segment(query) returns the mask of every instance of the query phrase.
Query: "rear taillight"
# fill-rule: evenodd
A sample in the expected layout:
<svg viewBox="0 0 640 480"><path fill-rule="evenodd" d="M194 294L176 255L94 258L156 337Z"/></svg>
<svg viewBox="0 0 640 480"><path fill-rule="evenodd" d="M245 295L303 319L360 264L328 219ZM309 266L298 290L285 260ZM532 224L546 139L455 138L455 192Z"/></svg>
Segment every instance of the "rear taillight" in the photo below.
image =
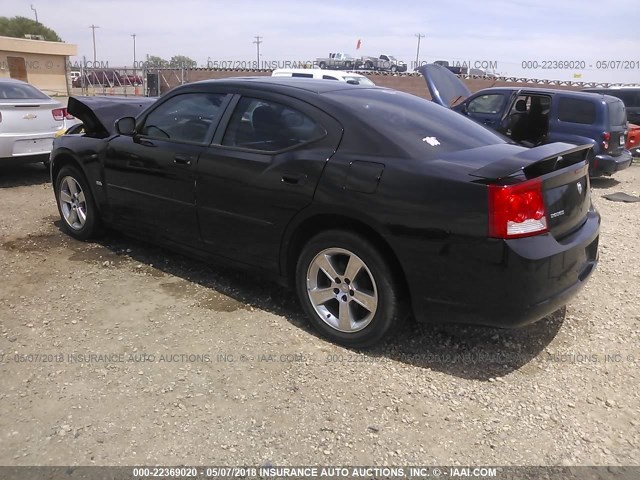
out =
<svg viewBox="0 0 640 480"><path fill-rule="evenodd" d="M603 137L602 146L604 150L607 150L609 147L609 143L611 136L610 132L605 132L603 133Z"/></svg>
<svg viewBox="0 0 640 480"><path fill-rule="evenodd" d="M66 108L56 108L58 109L53 109L52 112L53 118L57 121L61 121L65 119L71 120L75 118L70 114L68 112Z"/></svg>
<svg viewBox="0 0 640 480"><path fill-rule="evenodd" d="M489 236L497 238L519 238L544 233L548 231L546 212L542 190L542 183L538 180L530 180L519 184L503 186L497 185L489 185L488 189L489 223Z"/></svg>

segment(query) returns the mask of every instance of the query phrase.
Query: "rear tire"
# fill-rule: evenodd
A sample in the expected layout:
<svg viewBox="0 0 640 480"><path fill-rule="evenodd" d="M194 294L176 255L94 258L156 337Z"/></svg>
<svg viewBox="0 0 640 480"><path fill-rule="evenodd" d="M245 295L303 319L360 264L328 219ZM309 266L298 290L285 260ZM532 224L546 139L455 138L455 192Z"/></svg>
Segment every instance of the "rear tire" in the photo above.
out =
<svg viewBox="0 0 640 480"><path fill-rule="evenodd" d="M102 223L90 189L87 180L77 167L69 165L62 168L56 177L55 186L56 201L62 222L62 227L65 232L76 239L85 240L98 236L102 231Z"/></svg>
<svg viewBox="0 0 640 480"><path fill-rule="evenodd" d="M399 322L399 302L394 273L379 250L363 236L349 231L333 230L318 234L307 243L299 256L296 271L296 290L302 306L315 328L323 335L332 341L350 347L368 347L382 340Z"/></svg>
<svg viewBox="0 0 640 480"><path fill-rule="evenodd" d="M319 67L321 69L325 69L326 67L326 63L324 62L320 62Z"/></svg>

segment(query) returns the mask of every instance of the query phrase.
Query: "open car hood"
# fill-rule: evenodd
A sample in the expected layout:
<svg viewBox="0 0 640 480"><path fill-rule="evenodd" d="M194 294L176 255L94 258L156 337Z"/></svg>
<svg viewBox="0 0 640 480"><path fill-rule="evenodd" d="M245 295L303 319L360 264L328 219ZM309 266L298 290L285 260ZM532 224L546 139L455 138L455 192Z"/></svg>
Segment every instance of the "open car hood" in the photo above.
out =
<svg viewBox="0 0 640 480"><path fill-rule="evenodd" d="M84 125L84 131L89 134L109 136L115 134L115 121L122 117L131 116L136 116L147 107L156 101L157 98L148 97L88 96L75 96L68 99L68 112L82 121Z"/></svg>
<svg viewBox="0 0 640 480"><path fill-rule="evenodd" d="M445 67L437 64L426 64L417 69L423 76L426 82L433 101L448 108L452 107L454 102L457 104L471 95L471 91L466 86L457 76Z"/></svg>

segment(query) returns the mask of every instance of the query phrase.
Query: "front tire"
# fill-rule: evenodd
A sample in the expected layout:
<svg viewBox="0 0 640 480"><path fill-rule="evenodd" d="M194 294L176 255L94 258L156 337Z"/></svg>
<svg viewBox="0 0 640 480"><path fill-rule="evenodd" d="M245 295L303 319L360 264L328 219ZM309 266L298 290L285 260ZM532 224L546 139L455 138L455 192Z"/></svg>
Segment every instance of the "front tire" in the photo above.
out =
<svg viewBox="0 0 640 480"><path fill-rule="evenodd" d="M76 167L68 165L62 168L56 177L55 188L56 199L60 216L62 221L62 227L65 232L76 239L85 240L97 236L102 230L102 224L92 194L85 177Z"/></svg>
<svg viewBox="0 0 640 480"><path fill-rule="evenodd" d="M368 347L380 341L399 323L399 302L394 273L378 249L361 235L348 231L334 230L319 234L310 240L301 252L296 269L296 289L300 302L315 328L332 341L351 347Z"/></svg>

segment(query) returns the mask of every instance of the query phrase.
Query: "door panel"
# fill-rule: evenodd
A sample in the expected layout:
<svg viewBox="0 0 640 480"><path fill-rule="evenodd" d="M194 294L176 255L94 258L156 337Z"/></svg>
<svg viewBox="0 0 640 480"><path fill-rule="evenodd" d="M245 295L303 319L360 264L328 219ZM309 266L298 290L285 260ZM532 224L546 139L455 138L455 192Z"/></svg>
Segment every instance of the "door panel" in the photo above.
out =
<svg viewBox="0 0 640 480"><path fill-rule="evenodd" d="M343 129L336 121L307 104L289 98L273 95L262 99L244 97L238 102L220 145L213 145L200 156L196 194L201 233L206 249L214 254L274 271L277 270L281 238L284 230L294 215L311 203L317 183L327 161L338 147ZM275 128L270 129L260 124L260 119ZM321 128L324 133L317 134L320 130L313 130L313 125ZM296 144L293 139L306 140ZM274 112L265 112L270 107Z"/></svg>
<svg viewBox="0 0 640 480"><path fill-rule="evenodd" d="M124 227L186 245L195 246L200 245L200 239L195 201L196 168L199 157L211 139L230 97L224 94L201 92L189 92L168 97L139 120L136 129L138 133L133 136L117 136L110 141L105 155L104 166L109 200L115 221Z"/></svg>
<svg viewBox="0 0 640 480"><path fill-rule="evenodd" d="M119 136L111 141L107 150L104 165L110 204L116 222L125 226L142 232L161 236L181 243L192 244L198 240L197 218L195 207L195 172L198 158L205 147L196 145L181 144L165 140Z"/></svg>
<svg viewBox="0 0 640 480"><path fill-rule="evenodd" d="M25 59L23 57L19 57L7 56L7 61L9 69L10 78L28 82L28 78Z"/></svg>

